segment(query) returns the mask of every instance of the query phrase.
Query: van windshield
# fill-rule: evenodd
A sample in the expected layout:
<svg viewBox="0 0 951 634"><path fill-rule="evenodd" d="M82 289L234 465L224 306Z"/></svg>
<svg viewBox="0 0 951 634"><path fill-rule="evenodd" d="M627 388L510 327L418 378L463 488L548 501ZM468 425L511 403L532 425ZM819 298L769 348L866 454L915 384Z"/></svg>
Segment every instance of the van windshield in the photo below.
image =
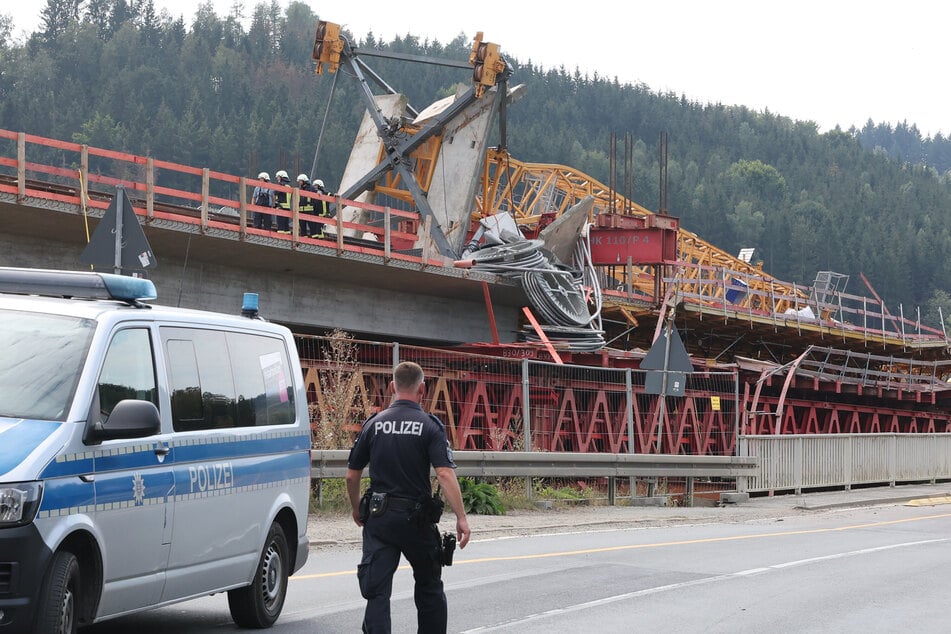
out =
<svg viewBox="0 0 951 634"><path fill-rule="evenodd" d="M96 321L73 317L0 309L0 417L61 421L66 419L96 326Z"/></svg>

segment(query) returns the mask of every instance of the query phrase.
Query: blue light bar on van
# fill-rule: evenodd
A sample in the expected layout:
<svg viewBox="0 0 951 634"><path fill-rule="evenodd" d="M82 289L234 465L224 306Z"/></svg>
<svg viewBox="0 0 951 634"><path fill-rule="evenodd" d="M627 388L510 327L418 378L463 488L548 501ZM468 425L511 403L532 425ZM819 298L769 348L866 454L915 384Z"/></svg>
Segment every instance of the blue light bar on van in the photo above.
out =
<svg viewBox="0 0 951 634"><path fill-rule="evenodd" d="M131 302L156 299L157 295L154 285L151 280L104 273L0 267L0 292L9 293L92 299L107 299Z"/></svg>

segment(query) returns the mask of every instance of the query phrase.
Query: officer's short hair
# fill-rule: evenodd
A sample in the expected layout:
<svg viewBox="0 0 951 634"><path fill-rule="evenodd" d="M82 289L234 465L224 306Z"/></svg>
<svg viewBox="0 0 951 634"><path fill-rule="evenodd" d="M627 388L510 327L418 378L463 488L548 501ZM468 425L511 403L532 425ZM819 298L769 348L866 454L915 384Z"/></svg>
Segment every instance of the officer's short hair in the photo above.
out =
<svg viewBox="0 0 951 634"><path fill-rule="evenodd" d="M422 368L417 364L413 362L400 362L397 366L393 373L393 379L396 390L402 392L415 390L425 377Z"/></svg>

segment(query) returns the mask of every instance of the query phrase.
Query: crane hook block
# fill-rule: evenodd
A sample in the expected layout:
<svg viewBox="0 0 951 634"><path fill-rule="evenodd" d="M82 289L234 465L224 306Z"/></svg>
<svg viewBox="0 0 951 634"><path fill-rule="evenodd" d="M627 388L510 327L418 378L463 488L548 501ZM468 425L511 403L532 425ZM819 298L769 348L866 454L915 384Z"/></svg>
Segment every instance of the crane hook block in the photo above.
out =
<svg viewBox="0 0 951 634"><path fill-rule="evenodd" d="M472 79L475 86L477 97L481 97L485 89L495 85L499 74L505 72L506 64L500 54L499 45L482 41L483 33L479 31L474 40L472 50L469 57L469 63L473 65L473 72Z"/></svg>
<svg viewBox="0 0 951 634"><path fill-rule="evenodd" d="M341 54L343 52L344 44L340 34L341 25L325 21L318 21L312 58L316 62L315 74L321 74L326 63L328 72L335 73L339 66Z"/></svg>

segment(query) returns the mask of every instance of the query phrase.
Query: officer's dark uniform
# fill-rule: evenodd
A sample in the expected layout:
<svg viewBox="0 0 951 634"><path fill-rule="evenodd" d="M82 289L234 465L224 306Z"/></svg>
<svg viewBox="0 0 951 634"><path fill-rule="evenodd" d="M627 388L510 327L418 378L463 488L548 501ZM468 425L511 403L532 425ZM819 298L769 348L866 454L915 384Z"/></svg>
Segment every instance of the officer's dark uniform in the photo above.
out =
<svg viewBox="0 0 951 634"><path fill-rule="evenodd" d="M444 426L436 417L426 414L418 404L409 400L397 400L388 408L366 421L350 453L348 468L361 471L369 463L370 489L387 494L386 510L381 516L368 518L363 529L363 556L357 572L362 596L368 600L362 630L370 633L391 632L390 603L393 577L402 552L413 568L419 633L445 632L447 625L447 604L441 577L441 564L438 553L439 532L434 524L420 526L413 517L413 509L422 496L431 496L430 467L455 467Z"/></svg>

